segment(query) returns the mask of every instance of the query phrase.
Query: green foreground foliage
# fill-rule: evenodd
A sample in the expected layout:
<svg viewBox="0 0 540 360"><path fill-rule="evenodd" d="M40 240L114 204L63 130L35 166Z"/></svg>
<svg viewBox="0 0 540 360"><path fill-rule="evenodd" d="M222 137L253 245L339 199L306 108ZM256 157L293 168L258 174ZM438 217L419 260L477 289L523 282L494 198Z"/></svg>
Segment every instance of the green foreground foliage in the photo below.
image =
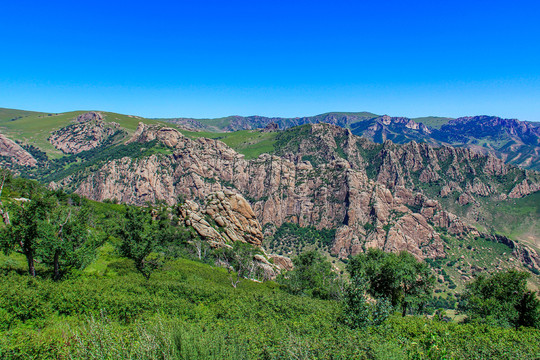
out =
<svg viewBox="0 0 540 360"><path fill-rule="evenodd" d="M512 270L505 272L497 273L490 277L481 275L474 281L467 285L467 289L462 296L462 300L459 306L460 310L468 316L466 321L473 321L501 326L512 326L516 328L523 326L540 328L540 302L537 296L534 292L527 289L526 279L531 275L527 273Z"/></svg>
<svg viewBox="0 0 540 360"><path fill-rule="evenodd" d="M540 331L528 328L516 330L485 325L448 323L422 317L393 315L381 325L355 330L337 321L343 311L340 302L291 295L283 291L273 282L258 283L244 280L236 289L230 286L228 271L194 261L182 259L167 263L148 280L139 275L132 261L119 258L108 263L109 272L102 276L83 275L60 282L37 278L6 270L4 261L0 278L0 359L292 359L518 359L535 359L540 353Z"/></svg>

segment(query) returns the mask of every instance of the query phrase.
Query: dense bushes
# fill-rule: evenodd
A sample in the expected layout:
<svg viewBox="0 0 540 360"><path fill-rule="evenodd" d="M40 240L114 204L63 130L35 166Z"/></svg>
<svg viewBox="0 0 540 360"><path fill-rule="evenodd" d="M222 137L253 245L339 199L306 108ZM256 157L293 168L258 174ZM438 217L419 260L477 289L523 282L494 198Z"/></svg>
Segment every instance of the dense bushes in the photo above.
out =
<svg viewBox="0 0 540 360"><path fill-rule="evenodd" d="M540 327L540 303L535 292L528 290L526 281L529 274L510 269L509 271L497 273L488 277L481 275L474 281L468 284L465 293L461 295L461 300L459 304L459 309L468 316L466 320L504 326L511 326L518 328L521 326L536 327Z"/></svg>
<svg viewBox="0 0 540 360"><path fill-rule="evenodd" d="M273 250L279 250L287 252L296 251L307 245L315 245L323 249L329 249L335 237L335 229L324 229L318 230L312 226L302 227L293 223L283 223L276 231L268 246Z"/></svg>
<svg viewBox="0 0 540 360"><path fill-rule="evenodd" d="M0 278L0 311L3 327L0 331L0 359L62 358L83 359L294 359L439 359L444 358L453 359L533 359L540 351L540 331L529 329L514 330L483 325L448 323L417 317L390 316L383 325L356 330L337 322L342 310L339 302L290 295L280 290L274 282L258 283L243 280L235 290L230 285L227 270L188 260L179 260L165 264L163 269L156 271L148 281L138 274L132 263L127 275L112 275L108 277L82 276L58 282L11 273Z"/></svg>

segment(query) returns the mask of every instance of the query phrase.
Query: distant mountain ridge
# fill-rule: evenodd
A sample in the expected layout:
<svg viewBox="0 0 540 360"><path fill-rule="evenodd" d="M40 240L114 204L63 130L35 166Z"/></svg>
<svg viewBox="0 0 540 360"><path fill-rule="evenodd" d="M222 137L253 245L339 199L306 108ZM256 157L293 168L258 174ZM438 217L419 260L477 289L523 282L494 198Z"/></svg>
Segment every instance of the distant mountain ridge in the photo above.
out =
<svg viewBox="0 0 540 360"><path fill-rule="evenodd" d="M162 120L196 131L219 131L226 132L244 130L261 129L273 123L282 130L301 125L307 124L326 123L350 129L353 134L365 137L375 142L382 143L387 140L402 144L412 141L429 143L435 145L447 145L467 148L481 153L494 155L508 163L531 169L540 170L540 124L512 119L506 119L495 116L472 116L456 118L434 117L415 118L382 116L367 112L351 113L331 112L315 116L291 118L285 118L254 116L232 116L216 119L189 119L183 118Z"/></svg>
<svg viewBox="0 0 540 360"><path fill-rule="evenodd" d="M306 124L325 123L331 124L343 127L348 127L356 122L363 121L378 117L378 115L368 112L342 113L344 112L330 112L328 113L313 116L289 118L273 117L268 117L255 115L246 117L235 115L221 118L211 119L203 119L181 118L159 119L160 120L195 129L209 131L229 131L248 130L264 128L269 124L273 123L277 124L280 129L286 129L292 127Z"/></svg>

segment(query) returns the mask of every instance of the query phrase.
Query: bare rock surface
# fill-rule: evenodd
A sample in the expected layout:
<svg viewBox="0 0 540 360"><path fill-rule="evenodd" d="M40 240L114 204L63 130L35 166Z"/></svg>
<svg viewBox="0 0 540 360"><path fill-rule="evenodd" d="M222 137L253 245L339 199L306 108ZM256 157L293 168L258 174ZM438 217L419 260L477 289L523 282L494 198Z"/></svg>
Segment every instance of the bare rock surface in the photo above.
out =
<svg viewBox="0 0 540 360"><path fill-rule="evenodd" d="M120 129L119 124L112 122L106 123L100 113L96 112L88 112L78 116L74 123L58 130L52 133L49 138L49 142L58 149L68 154L77 154L83 151L87 151L98 147L104 143L110 138L114 136Z"/></svg>
<svg viewBox="0 0 540 360"><path fill-rule="evenodd" d="M205 204L202 208L192 201L188 200L182 211L187 226L193 226L198 233L202 236L216 242L227 243L238 241L249 243L256 246L261 246L263 238L262 229L250 205L242 195L226 190L209 194L205 200Z"/></svg>
<svg viewBox="0 0 540 360"><path fill-rule="evenodd" d="M272 154L263 154L255 159L248 160L220 141L205 138L189 139L174 129L141 124L130 141L146 142L156 139L172 149L172 155L156 154L141 158L123 158L108 162L96 171L77 175L59 186L72 186L77 193L96 200L117 199L123 202L142 205L147 201L154 202L161 200L173 205L181 194L187 200L186 218L200 235L217 243L240 241L261 245L263 237L261 225L270 224L278 227L287 222L324 229L338 229L330 251L342 258L376 247L389 251L407 250L419 258L438 258L446 253L437 226L458 237L473 236L480 234L463 219L444 209L436 199L430 198L417 189L422 184L429 183L440 188L437 192L443 198L455 192L460 194L457 201L463 205L474 202L474 196L485 197L509 193L517 197L532 191L538 186L536 174L525 174L493 158L486 158L469 150L446 147L434 148L426 144L411 143L398 146L389 141L380 146L353 135L346 129L323 124L318 124L299 129L307 136L296 140ZM504 190L500 183L488 183L488 173L514 178L525 177L513 190ZM367 162L364 156L378 152Z"/></svg>
<svg viewBox="0 0 540 360"><path fill-rule="evenodd" d="M37 165L37 161L34 157L15 142L4 135L0 133L0 156L5 156L13 162L20 165L33 167Z"/></svg>

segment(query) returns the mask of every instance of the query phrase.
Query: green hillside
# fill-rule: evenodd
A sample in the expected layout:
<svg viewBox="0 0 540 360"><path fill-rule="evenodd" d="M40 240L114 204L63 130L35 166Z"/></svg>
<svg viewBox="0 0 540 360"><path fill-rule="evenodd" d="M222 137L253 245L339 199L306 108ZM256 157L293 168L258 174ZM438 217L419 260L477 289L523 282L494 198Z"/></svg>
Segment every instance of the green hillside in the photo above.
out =
<svg viewBox="0 0 540 360"><path fill-rule="evenodd" d="M52 144L47 140L52 132L68 125L80 115L89 111L76 111L56 114L52 113L18 112L18 110L4 109L0 111L0 132L11 138L26 144L30 144L36 146L47 154L51 158L59 158L65 155L62 152L54 148ZM150 124L164 124L160 121L146 119L139 117L108 112L99 112L103 115L106 122L116 122L129 133L133 133L140 121ZM11 115L2 116L4 112ZM15 114L15 118L11 117Z"/></svg>
<svg viewBox="0 0 540 360"><path fill-rule="evenodd" d="M451 120L453 120L453 118L443 117L431 116L427 116L429 117L424 117L412 118L412 120L418 123L422 123L427 126L432 128L439 129L444 125L448 123Z"/></svg>
<svg viewBox="0 0 540 360"><path fill-rule="evenodd" d="M208 132L204 131L200 132L193 132L184 130L180 130L182 134L193 139L202 137L219 140L223 142L238 152L245 155L247 159L255 158L264 153L272 153L274 149L274 145L276 137L279 133L275 132L263 132L255 130L244 130L224 133L222 132Z"/></svg>
<svg viewBox="0 0 540 360"><path fill-rule="evenodd" d="M13 121L19 118L20 118L33 115L43 115L44 113L37 112L31 111L21 110L5 108L0 108L0 121Z"/></svg>

